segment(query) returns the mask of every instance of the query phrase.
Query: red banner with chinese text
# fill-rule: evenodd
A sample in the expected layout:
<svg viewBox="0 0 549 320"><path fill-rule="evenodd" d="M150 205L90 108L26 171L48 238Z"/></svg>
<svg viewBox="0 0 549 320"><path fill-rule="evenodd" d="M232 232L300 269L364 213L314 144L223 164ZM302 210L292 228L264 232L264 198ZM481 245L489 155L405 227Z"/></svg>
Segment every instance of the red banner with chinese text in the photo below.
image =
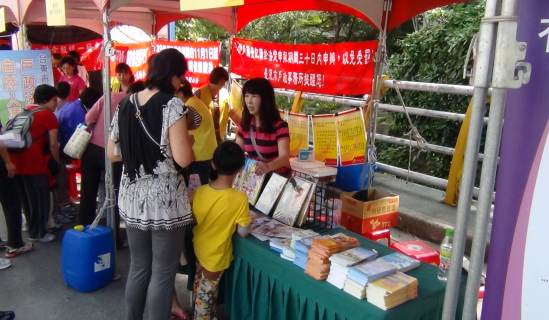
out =
<svg viewBox="0 0 549 320"><path fill-rule="evenodd" d="M371 93L375 65L372 60L378 45L378 41L373 41L350 43L307 45L294 45L280 44L234 38L231 53L231 72L246 78L263 77L271 81L274 87L289 89L306 92L339 95L359 95Z"/></svg>
<svg viewBox="0 0 549 320"><path fill-rule="evenodd" d="M31 50L48 50L52 53L60 53L63 57L66 56L69 51L76 51L80 54L81 58L81 62L88 71L96 70L100 70L102 67L102 60L100 56L102 45L102 40L91 40L93 41L82 42L73 44L55 45L43 45L31 44Z"/></svg>

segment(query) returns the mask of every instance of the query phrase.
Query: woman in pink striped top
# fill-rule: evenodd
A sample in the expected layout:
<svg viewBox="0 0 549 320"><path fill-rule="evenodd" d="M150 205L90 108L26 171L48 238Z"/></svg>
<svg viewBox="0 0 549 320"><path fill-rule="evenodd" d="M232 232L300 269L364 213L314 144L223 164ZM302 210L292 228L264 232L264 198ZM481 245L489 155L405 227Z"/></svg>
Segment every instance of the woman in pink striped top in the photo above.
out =
<svg viewBox="0 0 549 320"><path fill-rule="evenodd" d="M290 139L288 124L281 119L276 103L274 90L269 81L263 78L254 78L245 83L242 90L243 101L245 106L236 141L249 156L257 160L264 160L257 164L256 171L257 174L263 174L271 172L276 172L283 175L287 175L290 171L289 159L290 155L289 145ZM252 129L254 134L257 147L257 151L252 142L251 135Z"/></svg>

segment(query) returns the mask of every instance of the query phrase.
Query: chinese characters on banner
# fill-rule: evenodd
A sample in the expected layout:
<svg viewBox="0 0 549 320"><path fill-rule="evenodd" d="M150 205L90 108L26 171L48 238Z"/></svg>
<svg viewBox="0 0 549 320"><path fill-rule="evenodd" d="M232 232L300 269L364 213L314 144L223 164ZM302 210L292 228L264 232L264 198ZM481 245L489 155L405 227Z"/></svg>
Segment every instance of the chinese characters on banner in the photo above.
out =
<svg viewBox="0 0 549 320"><path fill-rule="evenodd" d="M102 46L102 40L93 40L91 41L83 42L71 44L57 45L42 45L32 44L31 47L32 50L48 50L52 53L59 53L63 56L67 56L68 51L75 51L79 53L81 57L81 62L88 71L96 70L100 70L102 67L102 63L100 57L101 50Z"/></svg>
<svg viewBox="0 0 549 320"><path fill-rule="evenodd" d="M205 84L209 83L209 76L213 69L219 66L220 62L220 54L221 44L218 42L193 42L171 41L154 40L152 43L154 53L157 53L167 48L174 48L181 52L185 57L187 61L189 70L186 76L188 81L195 87L199 87Z"/></svg>
<svg viewBox="0 0 549 320"><path fill-rule="evenodd" d="M327 166L337 166L338 164L337 136L336 125L334 115L331 114L327 115L316 115L312 117L315 155L315 160L324 161Z"/></svg>
<svg viewBox="0 0 549 320"><path fill-rule="evenodd" d="M125 44L124 48L126 51L126 58L125 62L131 68L134 75L136 81L145 79L148 68L147 62L149 58L152 54L152 46L148 43L140 43L136 44ZM115 76L115 69L116 65L111 64L111 76Z"/></svg>
<svg viewBox="0 0 549 320"><path fill-rule="evenodd" d="M288 113L288 123L290 134L290 156L298 156L299 150L308 148L309 138L309 120L307 115L302 114Z"/></svg>
<svg viewBox="0 0 549 320"><path fill-rule="evenodd" d="M363 112L359 109L339 113L336 117L336 121L338 133L339 151L341 159L341 166L363 163L365 159L366 141L365 127L362 113Z"/></svg>
<svg viewBox="0 0 549 320"><path fill-rule="evenodd" d="M279 44L234 38L231 53L231 72L246 78L263 77L271 81L274 87L289 89L306 92L342 95L371 94L372 84L375 65L373 59L379 41L317 45L293 45Z"/></svg>
<svg viewBox="0 0 549 320"><path fill-rule="evenodd" d="M2 71L1 77L2 84L0 92L0 120L5 124L7 120L12 118L19 113L26 107L34 103L33 98L34 90L38 85L43 84L53 85L52 65L50 55L48 51L26 50L28 51L0 51L0 64Z"/></svg>

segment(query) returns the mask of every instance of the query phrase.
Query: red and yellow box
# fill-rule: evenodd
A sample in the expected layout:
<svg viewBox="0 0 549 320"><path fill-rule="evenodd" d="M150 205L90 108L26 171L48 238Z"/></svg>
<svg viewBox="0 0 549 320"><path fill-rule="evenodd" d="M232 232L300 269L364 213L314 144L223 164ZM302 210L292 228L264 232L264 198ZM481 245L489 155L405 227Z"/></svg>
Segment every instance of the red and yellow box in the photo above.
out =
<svg viewBox="0 0 549 320"><path fill-rule="evenodd" d="M398 222L399 196L383 190L375 189L368 189L368 199L373 199L366 202L359 201L352 198L356 192L346 193L342 193L340 197L343 205L341 223L347 230L360 234L371 232L382 229L386 229L397 226Z"/></svg>

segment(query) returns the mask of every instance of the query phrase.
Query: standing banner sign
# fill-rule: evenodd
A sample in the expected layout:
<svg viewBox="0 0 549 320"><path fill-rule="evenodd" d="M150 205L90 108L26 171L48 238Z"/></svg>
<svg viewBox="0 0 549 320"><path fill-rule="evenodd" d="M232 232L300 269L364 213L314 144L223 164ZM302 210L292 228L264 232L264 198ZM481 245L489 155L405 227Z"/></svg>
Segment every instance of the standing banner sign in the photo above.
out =
<svg viewBox="0 0 549 320"><path fill-rule="evenodd" d="M223 7L236 6L244 5L244 0L204 0L198 1L180 0L180 11L187 11L207 9Z"/></svg>
<svg viewBox="0 0 549 320"><path fill-rule="evenodd" d="M309 137L309 120L308 116L303 114L289 113L288 116L288 123L290 134L290 156L298 157L299 150L304 149L308 149Z"/></svg>
<svg viewBox="0 0 549 320"><path fill-rule="evenodd" d="M136 44L125 44L124 47L127 48L126 57L126 62L132 70L136 81L145 79L148 69L148 65L147 63L149 58L152 54L152 48L149 43L140 43ZM113 75L116 73L112 73Z"/></svg>
<svg viewBox="0 0 549 320"><path fill-rule="evenodd" d="M1 75L0 106L0 120L5 124L9 120L22 111L22 109L34 103L34 90L38 85L43 84L53 85L53 75L50 54L48 51L25 50L26 51L9 51L0 51L0 63L2 71Z"/></svg>
<svg viewBox="0 0 549 320"><path fill-rule="evenodd" d="M67 56L68 51L75 51L79 53L81 57L81 62L88 71L96 70L100 70L102 67L102 61L99 56L101 51L102 44L102 40L93 40L89 41L71 44L57 45L48 45L32 44L31 47L32 50L48 50L52 53L59 53L63 56Z"/></svg>
<svg viewBox="0 0 549 320"><path fill-rule="evenodd" d="M271 81L274 87L289 89L306 92L341 95L362 95L371 93L375 65L372 59L378 46L378 41L373 41L350 43L307 45L292 45L272 43L234 38L231 53L231 72L246 78L263 77Z"/></svg>
<svg viewBox="0 0 549 320"><path fill-rule="evenodd" d="M50 26L65 26L66 24L65 1L66 0L45 0L46 5L47 25Z"/></svg>
<svg viewBox="0 0 549 320"><path fill-rule="evenodd" d="M231 105L233 108L238 114L242 115L243 110L242 89L242 85L240 85L237 81L233 80L232 82L231 89L231 98L230 96Z"/></svg>
<svg viewBox="0 0 549 320"><path fill-rule="evenodd" d="M359 107L356 109L340 113L336 115L336 121L338 133L338 143L342 166L365 163L366 137L364 121L362 111Z"/></svg>
<svg viewBox="0 0 549 320"><path fill-rule="evenodd" d="M315 156L315 160L324 161L327 166L337 166L338 162L337 133L334 115L330 114L325 115L316 115L312 117L313 127L314 146Z"/></svg>
<svg viewBox="0 0 549 320"><path fill-rule="evenodd" d="M482 316L482 320L525 320L546 318L549 313L549 256L547 252L547 229L549 222L547 195L549 194L549 91L546 86L549 81L549 8L546 0L524 0L518 2L518 28L516 37L517 41L527 41L526 61L532 64L531 78L529 83L516 90L509 90L507 98L497 183L497 191L493 224L491 234L491 243Z"/></svg>
<svg viewBox="0 0 549 320"><path fill-rule="evenodd" d="M189 70L186 76L190 83L195 87L199 87L205 84L209 83L209 76L213 69L219 66L220 62L220 54L221 46L220 42L194 42L172 41L154 40L152 44L154 53L157 53L167 48L174 48L181 52L185 57L187 61ZM185 1L189 3L194 1Z"/></svg>

